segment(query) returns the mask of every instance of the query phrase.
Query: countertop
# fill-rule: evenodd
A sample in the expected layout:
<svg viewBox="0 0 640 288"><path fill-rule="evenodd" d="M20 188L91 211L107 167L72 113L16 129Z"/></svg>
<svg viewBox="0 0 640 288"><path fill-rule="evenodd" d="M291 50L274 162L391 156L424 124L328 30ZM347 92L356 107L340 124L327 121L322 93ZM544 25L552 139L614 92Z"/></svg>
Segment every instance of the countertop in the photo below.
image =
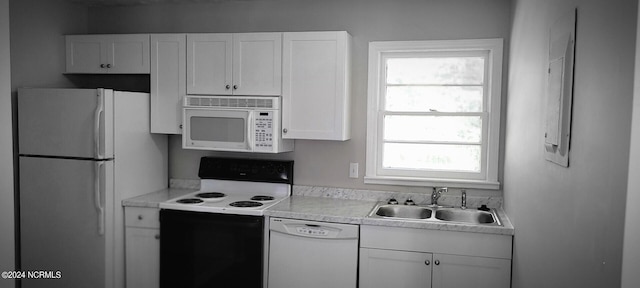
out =
<svg viewBox="0 0 640 288"><path fill-rule="evenodd" d="M167 188L136 197L126 199L122 201L122 206L129 207L140 207L157 208L159 207L159 203L197 191L197 189L187 189Z"/></svg>
<svg viewBox="0 0 640 288"><path fill-rule="evenodd" d="M371 210L375 206L377 202L373 201L355 200L350 200L334 198L301 196L294 195L265 210L265 215L273 217L288 218L317 221L356 224L360 224L362 220Z"/></svg>
<svg viewBox="0 0 640 288"><path fill-rule="evenodd" d="M292 195L292 196L269 208L264 212L264 216L316 221L365 225L369 225L426 229L508 235L514 235L514 228L507 216L502 208L496 208L499 217L502 222L503 226L491 226L455 223L437 222L419 220L376 218L368 218L367 216L379 201L355 200L338 198ZM193 189L184 189L168 188L140 196L123 200L121 205L131 207L140 207L159 208L159 203L196 191Z"/></svg>
<svg viewBox="0 0 640 288"><path fill-rule="evenodd" d="M431 221L402 219L376 218L368 218L367 216L379 201L354 200L320 197L314 197L294 195L265 210L265 216L327 222L368 225L412 228L438 230L466 232L494 234L509 235L514 235L514 228L507 216L502 208L495 208L503 226L493 226Z"/></svg>

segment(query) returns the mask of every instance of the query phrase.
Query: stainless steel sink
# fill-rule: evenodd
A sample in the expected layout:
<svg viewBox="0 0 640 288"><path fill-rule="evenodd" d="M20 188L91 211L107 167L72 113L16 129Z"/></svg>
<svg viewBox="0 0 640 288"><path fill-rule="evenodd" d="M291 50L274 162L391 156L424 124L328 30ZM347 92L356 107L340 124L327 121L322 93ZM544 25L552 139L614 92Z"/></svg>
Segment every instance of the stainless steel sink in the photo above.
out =
<svg viewBox="0 0 640 288"><path fill-rule="evenodd" d="M407 205L381 204L375 206L367 217L374 218L399 219L423 221L427 222L452 223L459 223L480 225L487 226L502 226L494 208L487 211L483 211L470 208L466 209L437 206L422 206L418 205L414 206Z"/></svg>
<svg viewBox="0 0 640 288"><path fill-rule="evenodd" d="M432 210L425 207L417 206L390 205L389 205L381 205L375 210L375 214L382 217L402 218L409 219L424 219L431 218L432 214Z"/></svg>
<svg viewBox="0 0 640 288"><path fill-rule="evenodd" d="M476 224L491 224L496 223L496 217L494 217L494 214L488 211L483 211L472 209L446 208L442 208L437 210L435 214L435 218L444 221L456 222Z"/></svg>

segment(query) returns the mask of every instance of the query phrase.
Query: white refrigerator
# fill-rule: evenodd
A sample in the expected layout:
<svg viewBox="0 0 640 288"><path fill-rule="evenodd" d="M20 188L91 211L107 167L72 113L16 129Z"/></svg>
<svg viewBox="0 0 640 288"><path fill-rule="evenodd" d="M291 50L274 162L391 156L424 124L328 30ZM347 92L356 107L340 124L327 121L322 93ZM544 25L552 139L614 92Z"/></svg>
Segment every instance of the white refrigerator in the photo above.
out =
<svg viewBox="0 0 640 288"><path fill-rule="evenodd" d="M65 287L124 288L124 215L121 200L168 187L167 135L150 134L150 101L148 93L119 92L107 89L55 89L25 88L18 91L17 103L18 111L20 231L21 271L53 271L54 277L59 270L60 279L22 279L22 287Z"/></svg>

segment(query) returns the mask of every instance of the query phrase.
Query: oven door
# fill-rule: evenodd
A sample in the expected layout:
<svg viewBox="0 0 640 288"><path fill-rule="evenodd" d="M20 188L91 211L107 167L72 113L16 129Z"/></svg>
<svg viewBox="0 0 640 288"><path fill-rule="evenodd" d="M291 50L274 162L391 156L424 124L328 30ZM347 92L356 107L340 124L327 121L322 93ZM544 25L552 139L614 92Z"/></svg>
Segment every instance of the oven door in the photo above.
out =
<svg viewBox="0 0 640 288"><path fill-rule="evenodd" d="M161 210L160 215L161 230L160 249L160 288L184 288L215 287L236 288L263 288L264 221L262 216L253 216L183 211L177 210Z"/></svg>
<svg viewBox="0 0 640 288"><path fill-rule="evenodd" d="M225 110L203 109L184 108L184 122L186 126L183 136L183 148L207 150L234 151L249 152L253 151L252 132L252 112L248 110Z"/></svg>

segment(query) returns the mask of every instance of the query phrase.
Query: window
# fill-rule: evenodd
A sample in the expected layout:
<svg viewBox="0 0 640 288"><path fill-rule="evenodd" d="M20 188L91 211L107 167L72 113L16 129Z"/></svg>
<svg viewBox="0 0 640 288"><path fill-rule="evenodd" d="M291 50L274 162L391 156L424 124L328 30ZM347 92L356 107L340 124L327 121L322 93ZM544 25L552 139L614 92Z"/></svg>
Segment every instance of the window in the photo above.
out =
<svg viewBox="0 0 640 288"><path fill-rule="evenodd" d="M502 55L502 39L484 39L478 40L388 42L371 42L369 46L369 72L367 150L367 162L365 183L382 184L433 186L439 185L466 188L498 189L500 185L497 181L499 141Z"/></svg>

